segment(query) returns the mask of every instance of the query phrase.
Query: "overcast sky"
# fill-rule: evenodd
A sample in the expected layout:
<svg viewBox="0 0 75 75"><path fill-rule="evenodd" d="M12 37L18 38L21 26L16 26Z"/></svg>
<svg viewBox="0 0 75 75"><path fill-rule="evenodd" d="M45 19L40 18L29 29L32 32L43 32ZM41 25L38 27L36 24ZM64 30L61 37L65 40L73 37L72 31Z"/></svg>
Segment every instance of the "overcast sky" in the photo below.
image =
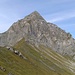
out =
<svg viewBox="0 0 75 75"><path fill-rule="evenodd" d="M37 11L43 16L46 21L51 22L57 25L63 29L67 32L70 32L75 39L75 0L0 0L0 33L5 32L12 24L18 20L23 18L27 15L36 10Z"/></svg>

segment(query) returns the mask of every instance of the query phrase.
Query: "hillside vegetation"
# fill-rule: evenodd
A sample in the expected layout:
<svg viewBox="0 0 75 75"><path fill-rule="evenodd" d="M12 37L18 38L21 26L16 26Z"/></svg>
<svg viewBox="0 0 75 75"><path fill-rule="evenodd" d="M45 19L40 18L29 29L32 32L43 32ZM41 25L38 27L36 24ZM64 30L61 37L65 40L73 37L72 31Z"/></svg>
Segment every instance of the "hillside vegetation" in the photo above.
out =
<svg viewBox="0 0 75 75"><path fill-rule="evenodd" d="M24 41L26 40L23 39L17 43L13 48L15 50L17 50L22 53L22 55L27 59L24 59L19 56L13 52L4 47L0 47L0 67L4 68L2 69L0 69L0 75L75 75L75 66L72 61L68 60L62 56L50 49L42 45L38 46L40 47L36 47L33 45L31 45Z"/></svg>

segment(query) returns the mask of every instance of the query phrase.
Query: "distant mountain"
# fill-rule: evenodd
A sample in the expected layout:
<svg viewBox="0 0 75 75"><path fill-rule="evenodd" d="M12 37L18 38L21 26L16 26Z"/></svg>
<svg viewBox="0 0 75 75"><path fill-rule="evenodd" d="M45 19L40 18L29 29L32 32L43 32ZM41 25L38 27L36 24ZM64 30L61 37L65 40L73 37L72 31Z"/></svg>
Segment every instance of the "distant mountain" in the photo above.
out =
<svg viewBox="0 0 75 75"><path fill-rule="evenodd" d="M63 30L58 27L54 24L46 22L40 14L36 11L34 11L34 12L27 16L23 19L16 21L18 22L13 23L13 25L4 33L0 34L0 46L12 46L14 45L23 38L25 38L25 41L30 42L28 43L33 44L37 47L40 45L44 45L59 53L63 55L67 55L74 56L75 54L75 41L72 37L70 33L67 33Z"/></svg>

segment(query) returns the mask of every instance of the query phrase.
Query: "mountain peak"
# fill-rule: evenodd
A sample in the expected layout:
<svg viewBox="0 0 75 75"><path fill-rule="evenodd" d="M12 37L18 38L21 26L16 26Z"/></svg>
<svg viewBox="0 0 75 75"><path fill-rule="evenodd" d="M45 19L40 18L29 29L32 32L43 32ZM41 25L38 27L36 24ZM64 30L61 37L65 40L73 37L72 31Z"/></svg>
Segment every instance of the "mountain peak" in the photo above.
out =
<svg viewBox="0 0 75 75"><path fill-rule="evenodd" d="M40 45L44 45L50 48L51 48L57 52L61 54L74 55L75 53L75 52L72 51L75 49L75 40L70 36L72 35L68 34L64 31L55 25L51 23L46 22L42 16L36 11L35 11L33 12L27 16L25 18L18 21L13 24L8 31L3 34L1 34L0 39L0 46L4 46L7 45L12 46L14 45L19 41L24 38L25 38L25 41L30 42L28 43L33 44L37 47Z"/></svg>
<svg viewBox="0 0 75 75"><path fill-rule="evenodd" d="M30 14L39 14L39 12L37 11L35 11Z"/></svg>
<svg viewBox="0 0 75 75"><path fill-rule="evenodd" d="M31 13L24 18L24 20L33 20L31 21L39 19L40 20L44 20L45 22L44 18L40 15L41 14L36 11L35 11Z"/></svg>
<svg viewBox="0 0 75 75"><path fill-rule="evenodd" d="M37 11L32 12L30 15L34 15L41 16L39 12Z"/></svg>

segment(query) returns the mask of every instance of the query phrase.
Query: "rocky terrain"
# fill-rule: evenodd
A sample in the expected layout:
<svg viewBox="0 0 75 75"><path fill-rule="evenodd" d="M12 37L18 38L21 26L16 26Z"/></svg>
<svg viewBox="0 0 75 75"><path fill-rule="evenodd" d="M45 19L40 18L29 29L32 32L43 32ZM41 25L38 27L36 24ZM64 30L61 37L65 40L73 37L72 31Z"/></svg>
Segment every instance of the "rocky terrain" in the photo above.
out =
<svg viewBox="0 0 75 75"><path fill-rule="evenodd" d="M70 33L67 33L56 25L52 23L46 22L46 21L36 10L29 15L22 19L17 21L18 22L13 23L11 27L5 32L0 34L0 75L31 75L75 75L75 40Z"/></svg>
<svg viewBox="0 0 75 75"><path fill-rule="evenodd" d="M36 11L34 11L34 12L27 16L23 19L16 21L18 22L13 23L13 25L4 33L0 34L0 46L12 46L14 45L23 38L25 38L25 41L30 42L28 43L33 44L38 47L40 45L44 45L59 53L63 55L67 55L74 56L75 54L75 41L73 37L72 39L72 35L69 33L67 33L63 30L56 26L56 25L45 21L41 15Z"/></svg>

